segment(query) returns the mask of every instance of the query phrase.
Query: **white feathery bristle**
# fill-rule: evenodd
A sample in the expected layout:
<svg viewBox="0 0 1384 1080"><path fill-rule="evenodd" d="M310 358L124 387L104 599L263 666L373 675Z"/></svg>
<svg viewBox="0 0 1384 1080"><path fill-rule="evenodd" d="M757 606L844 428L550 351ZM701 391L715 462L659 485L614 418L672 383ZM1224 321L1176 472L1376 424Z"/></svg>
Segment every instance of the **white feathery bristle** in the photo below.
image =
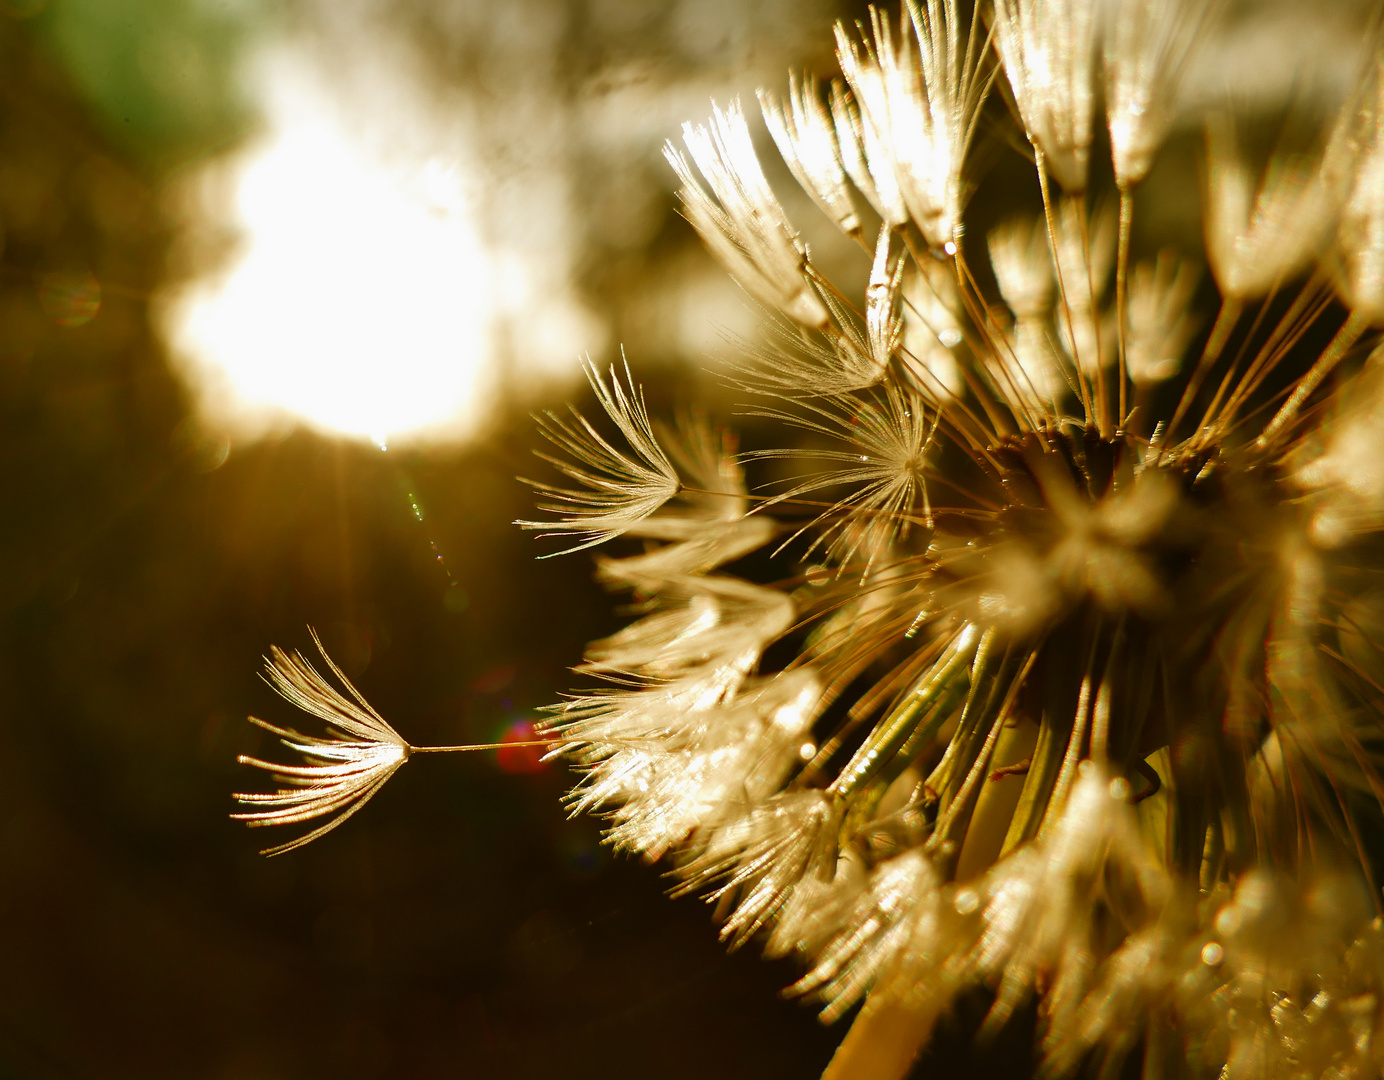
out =
<svg viewBox="0 0 1384 1080"><path fill-rule="evenodd" d="M323 678L300 653L287 653L274 646L266 666L266 681L291 704L329 724L333 730L325 737L307 735L251 717L251 722L279 736L282 743L309 763L301 765L283 765L243 755L240 762L266 771L283 785L276 793L237 793L238 803L254 808L231 816L252 826L293 825L326 816L330 820L298 838L266 849L263 854L279 854L298 848L332 830L358 811L410 756L410 745L374 710L329 657L314 631L312 637L325 663L347 693L343 694Z"/></svg>
<svg viewBox="0 0 1384 1080"><path fill-rule="evenodd" d="M1337 245L1343 264L1343 291L1346 302L1372 324L1384 324L1384 61L1380 61L1375 72L1375 94L1361 118L1365 131L1365 148L1358 161L1350 195L1343 210Z"/></svg>
<svg viewBox="0 0 1384 1080"><path fill-rule="evenodd" d="M1320 160L1276 157L1259 182L1237 143L1232 126L1226 118L1217 118L1207 126L1208 172L1205 243L1208 261L1220 290L1226 297L1242 302L1259 298L1304 271L1324 247L1324 242L1336 226L1348 188L1349 167L1356 151L1346 123L1339 122Z"/></svg>
<svg viewBox="0 0 1384 1080"><path fill-rule="evenodd" d="M811 971L790 988L790 993L813 994L824 1002L822 1017L825 1022L838 1018L860 1000L879 977L887 972L909 950L930 960L933 970L916 972L912 981L924 983L944 969L948 951L962 951L965 942L938 940L939 909L945 904L939 876L927 855L918 849L885 861L873 870L867 887L843 919L841 929L819 952L817 963Z"/></svg>
<svg viewBox="0 0 1384 1080"><path fill-rule="evenodd" d="M1201 274L1196 265L1165 248L1153 263L1136 264L1130 273L1126 311L1126 360L1129 377L1136 387L1148 387L1179 374L1183 355L1199 324L1192 302Z"/></svg>
<svg viewBox="0 0 1384 1080"><path fill-rule="evenodd" d="M708 712L702 733L694 747L655 759L640 774L639 792L612 811L609 838L616 847L639 852L654 862L697 830L712 831L729 817L765 803L779 788L796 762L801 735L814 718L821 689L810 672L802 670L753 685L730 704Z"/></svg>
<svg viewBox="0 0 1384 1080"><path fill-rule="evenodd" d="M1043 317L1051 312L1055 295L1054 262L1044 220L1037 218L1013 218L991 230L987 237L990 260L1001 296L1018 319Z"/></svg>
<svg viewBox="0 0 1384 1080"><path fill-rule="evenodd" d="M983 94L975 70L965 70L964 40L954 0L928 0L925 8L909 3L896 37L886 16L871 8L872 42L856 43L842 24L837 27L837 55L858 107L856 131L875 197L871 200L889 225L898 225L910 217L933 248L941 250L954 243L960 223L962 196L961 170Z"/></svg>
<svg viewBox="0 0 1384 1080"><path fill-rule="evenodd" d="M838 856L834 873L829 881L815 875L806 877L796 883L773 924L765 946L766 957L775 958L796 954L813 959L846 921L852 908L868 886L868 869L864 860L854 848L848 848Z"/></svg>
<svg viewBox="0 0 1384 1080"><path fill-rule="evenodd" d="M841 81L832 81L830 106L837 137L837 143L843 167L856 186L887 226L902 227L908 220L908 211L885 149L879 145L879 134L875 127L866 121L857 100ZM867 67L857 72L858 80L875 85L880 81L877 68ZM855 47L843 27L837 27L838 53Z"/></svg>
<svg viewBox="0 0 1384 1080"><path fill-rule="evenodd" d="M667 678L696 666L740 662L739 658L753 651L755 655L792 625L794 602L784 593L730 577L696 576L658 580L655 611L588 648L586 663L578 670L660 678Z"/></svg>
<svg viewBox="0 0 1384 1080"><path fill-rule="evenodd" d="M734 522L669 523L656 518L646 520L628 531L635 536L674 541L637 555L598 561L598 573L603 581L639 586L649 581L708 572L742 557L768 544L776 534L776 524L766 516L751 516Z"/></svg>
<svg viewBox="0 0 1384 1080"><path fill-rule="evenodd" d="M1105 17L1106 109L1117 185L1126 190L1144 179L1176 115L1179 79L1197 42L1204 38L1210 17L1224 6L1223 0L1109 0Z"/></svg>
<svg viewBox="0 0 1384 1080"><path fill-rule="evenodd" d="M1356 381L1353 395L1337 408L1318 453L1299 466L1294 478L1299 486L1315 494L1310 532L1315 543L1331 549L1343 546L1356 538L1384 527L1384 349L1377 349L1367 362L1366 373Z"/></svg>
<svg viewBox="0 0 1384 1080"><path fill-rule="evenodd" d="M1088 218L1083 213L1084 208L1073 199L1065 199L1061 204L1055 223L1054 263L1059 274L1065 306L1056 319L1059 339L1069 355L1086 375L1093 376L1098 367L1109 365L1115 358L1114 335L1106 333L1102 339L1100 304L1108 287L1115 260L1117 237L1116 215L1112 206L1102 203Z"/></svg>
<svg viewBox="0 0 1384 1080"><path fill-rule="evenodd" d="M937 415L926 412L924 400L890 383L874 392L842 397L811 410L817 419L799 419L799 426L850 445L848 449L765 450L755 456L823 462L826 467L797 481L777 499L786 501L816 491L849 485L854 489L833 504L811 524L824 526L807 553L823 548L831 560L850 565L861 559L866 567L873 566L876 555L931 517L923 471L936 429Z"/></svg>
<svg viewBox="0 0 1384 1080"><path fill-rule="evenodd" d="M850 195L838 148L836 131L830 112L820 99L817 81L809 75L800 80L791 75L786 108L772 93L759 91L761 107L768 128L785 161L800 184L845 234L854 235L860 233L860 222Z"/></svg>
<svg viewBox="0 0 1384 1080"><path fill-rule="evenodd" d="M994 7L995 40L1016 105L1029 140L1042 155L1044 165L1065 192L1076 194L1084 191L1087 185L1094 109L1094 66L1096 47L1097 0L996 0Z"/></svg>
<svg viewBox="0 0 1384 1080"><path fill-rule="evenodd" d="M740 816L726 819L720 827L710 832L699 854L678 870L686 884L679 890L688 892L714 885L709 899L733 898L735 907L722 928L722 938L737 946L748 941L777 915L798 883L810 877L828 878L836 866L836 831L839 827L839 808L820 790L779 793L757 805L748 806Z"/></svg>
<svg viewBox="0 0 1384 1080"><path fill-rule="evenodd" d="M732 276L756 299L807 327L820 327L827 322L827 311L806 277L807 253L763 175L738 98L724 110L715 105L710 126L683 124L683 140L697 168L711 188L711 196L697 180L685 158L669 142L664 153L681 181L680 195L686 215Z"/></svg>
<svg viewBox="0 0 1384 1080"><path fill-rule="evenodd" d="M1014 218L992 230L987 237L990 260L1001 295L1016 318L1006 337L1005 346L993 359L995 382L1007 396L1039 415L1052 408L1052 404L1068 387L1056 349L1052 313L1056 293L1055 262L1043 218Z"/></svg>
<svg viewBox="0 0 1384 1080"><path fill-rule="evenodd" d="M574 460L549 459L561 472L583 486L571 489L536 483L532 485L550 500L539 508L557 516L553 521L517 521L522 528L545 531L545 535L575 534L580 542L567 551L583 550L623 534L639 521L655 513L679 492L681 485L676 469L654 434L641 389L635 386L626 366L626 385L622 385L613 364L608 384L592 365L587 368L588 378L607 416L614 422L632 452L617 449L574 409L570 422L550 413L538 418L544 435Z"/></svg>

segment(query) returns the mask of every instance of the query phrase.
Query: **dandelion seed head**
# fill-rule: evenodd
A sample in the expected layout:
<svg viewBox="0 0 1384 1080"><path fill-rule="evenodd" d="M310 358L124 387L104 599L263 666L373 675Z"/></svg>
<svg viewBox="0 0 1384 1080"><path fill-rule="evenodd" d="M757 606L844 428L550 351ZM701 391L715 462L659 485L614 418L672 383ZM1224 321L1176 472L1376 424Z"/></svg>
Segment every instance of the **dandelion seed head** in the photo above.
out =
<svg viewBox="0 0 1384 1080"><path fill-rule="evenodd" d="M1350 100L1312 155L1251 158L1240 117L1208 116L1204 171L1178 180L1188 203L1203 194L1205 264L1144 234L1137 192L1180 108L1179 81L1204 16L1192 0L997 0L967 21L952 0L910 2L835 35L841 80L790 80L786 99L761 95L770 136L806 193L860 249L864 291L851 295L825 278L769 186L738 102L684 129L684 152L668 148L688 221L769 317L766 342L743 350L730 377L774 442L744 456L706 420L655 424L630 373L590 374L604 420L542 418L562 481L538 483L548 521L521 523L585 547L641 541L598 562L601 580L634 595L632 624L591 646L578 672L592 684L553 708L541 731L579 770L569 809L603 814L614 847L670 866L676 889L715 901L725 943L797 958L805 974L790 988L834 1021L859 1006L831 1073L900 1080L946 1010L975 987L990 995L981 1034L991 1035L1036 1000L1042 1075L1113 1074L1141 1054L1146 1075L1371 1077L1384 1065L1384 941L1366 841L1380 826L1381 612L1378 555L1384 524L1384 388L1378 340L1378 165L1384 150L1375 85ZM306 794L279 793L269 813L289 821L354 809L409 755L403 742L276 659L276 676L347 739L297 742ZM988 236L966 229L976 118L993 85L1007 95L1038 166L1027 177L1042 214L1016 218L1008 206ZM1103 55L1111 160L1096 160L1097 66ZM1028 168L1022 157L994 155L988 168ZM335 768L360 773L338 797Z"/></svg>

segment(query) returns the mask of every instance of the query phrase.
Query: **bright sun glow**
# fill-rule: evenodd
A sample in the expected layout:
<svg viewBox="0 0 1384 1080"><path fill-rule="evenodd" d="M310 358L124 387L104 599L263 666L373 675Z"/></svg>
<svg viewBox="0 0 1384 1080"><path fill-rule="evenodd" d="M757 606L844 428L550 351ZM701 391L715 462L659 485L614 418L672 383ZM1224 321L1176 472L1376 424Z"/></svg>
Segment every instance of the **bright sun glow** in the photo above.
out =
<svg viewBox="0 0 1384 1080"><path fill-rule="evenodd" d="M380 442L412 433L463 429L477 417L491 342L489 315L492 264L469 220L455 166L434 161L396 169L384 164L346 130L303 81L282 77L268 103L272 134L234 165L234 212L242 243L223 276L190 287L169 306L167 326L174 348L198 370L208 412L231 424L286 411L322 429Z"/></svg>

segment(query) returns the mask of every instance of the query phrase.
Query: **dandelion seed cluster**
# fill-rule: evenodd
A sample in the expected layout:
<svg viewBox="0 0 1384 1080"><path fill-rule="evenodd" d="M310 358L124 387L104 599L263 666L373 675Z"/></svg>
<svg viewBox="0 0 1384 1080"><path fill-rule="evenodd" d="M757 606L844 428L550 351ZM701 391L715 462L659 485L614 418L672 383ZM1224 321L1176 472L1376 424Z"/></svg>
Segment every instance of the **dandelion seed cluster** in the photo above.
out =
<svg viewBox="0 0 1384 1080"><path fill-rule="evenodd" d="M568 539L571 551L634 538L643 549L598 561L601 579L634 595L641 617L589 650L582 672L602 682L555 707L545 734L581 767L571 809L606 814L615 847L671 862L680 889L714 899L727 943L800 958L807 972L791 990L816 999L829 1022L861 1006L826 1075L887 1080L905 1075L939 1018L964 995L988 994L987 1032L1037 1000L1042 1074L1061 1078L1091 1063L1106 1077L1137 1053L1145 1076L1367 1078L1384 1070L1384 928L1369 846L1378 832L1384 660L1384 353L1375 347L1384 310L1384 60L1367 69L1313 159L1280 156L1255 169L1232 116L1208 116L1204 188L1205 260L1220 306L1202 318L1202 261L1170 251L1134 251L1135 198L1181 109L1178 80L1219 5L1193 0L906 0L903 10L836 33L841 80L791 79L786 99L760 95L768 132L805 193L870 259L865 295L852 299L824 276L765 176L738 102L683 130L686 154L669 145L687 220L771 320L768 345L747 350L733 377L791 444L740 456L731 437L695 420L668 428L651 418L630 372L588 373L615 437L578 415L543 419L565 481L540 486L547 520L520 523ZM387 724L376 745L338 694L324 718L354 736L347 763L282 772L298 789L267 797L270 821L354 811L408 754ZM1000 95L1031 154L1042 213L966 233L977 126ZM799 470L780 488L750 494L745 467ZM785 567L776 582L738 575L761 550ZM335 744L289 742L328 763ZM363 782L338 790L339 769L365 769Z"/></svg>
<svg viewBox="0 0 1384 1080"><path fill-rule="evenodd" d="M1372 1077L1384 1067L1384 939L1366 839L1380 796L1384 364L1371 329L1384 321L1384 82L1368 70L1316 156L1252 168L1231 119L1208 118L1205 259L1221 300L1215 321L1199 318L1200 265L1173 252L1133 253L1134 198L1178 113L1178 79L1214 7L1195 0L995 0L972 11L951 0L908 0L899 19L876 10L858 32L837 28L842 80L792 79L786 99L760 95L767 128L792 173L823 213L872 257L866 294L856 302L825 278L764 176L742 108L733 102L668 150L687 217L740 285L772 314L771 346L748 350L734 376L759 413L804 433L792 445L744 456L702 422L660 427L628 373L589 374L623 446L578 417L544 423L572 486L545 486L551 520L524 523L590 546L621 537L643 540L642 552L599 560L601 578L635 595L643 617L591 649L582 670L605 681L559 705L547 729L584 770L571 807L607 814L615 847L672 862L680 889L716 900L726 941L805 961L795 992L817 998L828 1021L863 1003L827 1076L900 1077L958 996L985 988L992 1030L1037 997L1043 1074L1068 1076L1090 1060L1111 1071L1137 1051L1146 1076ZM969 151L988 95L1003 94L1032 152L1043 213L966 235ZM742 469L777 458L802 471L769 497L749 494ZM763 547L785 562L784 580L750 583L726 568ZM1109 165L1093 161L1099 101L1108 124Z"/></svg>

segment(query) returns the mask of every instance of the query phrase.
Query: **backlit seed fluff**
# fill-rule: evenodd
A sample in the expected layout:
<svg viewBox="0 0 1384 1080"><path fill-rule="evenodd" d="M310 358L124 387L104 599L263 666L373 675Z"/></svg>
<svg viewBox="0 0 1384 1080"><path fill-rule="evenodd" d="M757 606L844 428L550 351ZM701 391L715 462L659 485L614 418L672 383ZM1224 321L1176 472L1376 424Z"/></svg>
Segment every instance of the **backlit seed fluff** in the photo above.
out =
<svg viewBox="0 0 1384 1080"><path fill-rule="evenodd" d="M995 0L967 27L947 0L932 0L836 34L843 75L821 100L811 82L791 83L786 106L765 95L770 131L797 179L862 253L844 285L826 280L769 190L738 105L685 132L692 163L670 150L689 221L769 315L764 335L730 360L730 377L755 425L752 453L702 419L658 426L631 376L590 376L604 419L541 420L562 479L539 484L544 520L521 523L582 547L609 542L600 578L634 597L632 625L589 646L578 690L552 709L542 733L580 772L568 807L605 816L613 846L666 865L677 890L713 900L726 944L794 958L802 974L789 991L848 1024L827 1080L903 1080L944 1016L983 1004L982 1036L1028 1017L1040 1075L1367 1080L1384 1069L1384 896L1371 849L1384 826L1384 561L1384 358L1375 318L1378 162L1384 158L1374 83L1354 94L1315 155L1249 163L1245 117L1179 117L1211 131L1201 168L1169 158L1157 200L1134 190L1163 143L1188 42L1172 11L1196 24L1196 5L1115 0ZM973 156L968 121L993 79L1008 89L1017 120ZM1112 161L1096 161L1096 57L1105 54ZM1204 251L1163 216L1202 203ZM994 200L969 208L966 183Z"/></svg>
<svg viewBox="0 0 1384 1080"><path fill-rule="evenodd" d="M1094 85L1098 14L1097 0L994 0L994 35L1012 96L1029 140L1042 156L1045 167L1064 190L1076 195L1087 187L1095 100Z"/></svg>
<svg viewBox="0 0 1384 1080"><path fill-rule="evenodd" d="M913 220L928 243L940 251L953 241L960 221L963 193L961 169L988 86L974 32L961 22L956 0L928 0L922 5L909 0L896 32L880 9L871 9L871 36L859 43L841 26L837 32L837 54L858 110L852 116L877 206L888 225Z"/></svg>
<svg viewBox="0 0 1384 1080"><path fill-rule="evenodd" d="M1384 935L1359 838L1379 826L1383 592L1380 588L1384 382L1367 321L1381 130L1350 105L1315 159L1274 157L1261 175L1214 117L1206 170L1165 181L1207 201L1204 261L1144 244L1133 198L1171 123L1198 5L1117 0L999 0L988 31L963 46L955 9L943 3L872 13L864 37L838 29L839 80L824 106L810 83L791 83L787 107L766 96L770 128L800 182L847 235L864 240L847 179L882 220L857 296L815 278L825 323L779 322L730 362L753 416L782 426L782 441L740 459L760 479L715 530L762 529L692 575L652 567L689 544L676 503L701 483L679 470L677 497L641 516L636 532L658 545L613 561L648 569L618 578L640 598L640 621L592 649L583 673L604 682L557 707L547 729L584 772L571 806L607 814L614 845L669 862L679 890L714 900L727 943L797 957L806 972L790 991L816 1001L827 1022L857 1012L826 1074L829 1080L900 1080L958 997L979 989L991 1003L981 1028L991 1034L1036 1002L1041 1075L1209 1075L1281 1079L1377 1076L1384 1039ZM936 77L959 56L976 89L1002 78L1046 176L994 151L989 169L1026 169L1033 204L999 209L989 237L966 230L967 140L955 141L955 77ZM1104 52L1113 161L1093 163L1097 56ZM1336 274L1351 308L1334 305L1320 267ZM755 578L741 602L725 591L741 572ZM766 554L730 567L756 541ZM738 155L737 173L763 175Z"/></svg>
<svg viewBox="0 0 1384 1080"><path fill-rule="evenodd" d="M825 325L828 313L806 278L807 253L763 175L739 100L723 110L716 106L709 126L684 124L683 139L692 160L711 189L710 195L697 179L686 159L669 143L664 153L682 183L680 194L686 216L735 279L756 299L808 327Z"/></svg>
<svg viewBox="0 0 1384 1080"><path fill-rule="evenodd" d="M1159 252L1153 262L1140 263L1132 268L1128 288L1126 342L1128 374L1135 387L1148 387L1178 375L1182 357L1198 326L1193 303L1200 275L1197 267L1166 249Z"/></svg>
<svg viewBox="0 0 1384 1080"><path fill-rule="evenodd" d="M1104 17L1107 23L1104 51L1108 123L1116 183L1125 190L1143 180L1177 113L1179 82L1194 48L1223 5L1222 0L1109 0Z"/></svg>
<svg viewBox="0 0 1384 1080"><path fill-rule="evenodd" d="M781 104L773 94L761 90L760 101L767 126L780 152L797 180L844 233L852 235L858 234L861 227L841 163L836 134L829 112L821 100L816 80L808 76L800 80L791 77L786 104Z"/></svg>
<svg viewBox="0 0 1384 1080"><path fill-rule="evenodd" d="M1208 261L1223 294L1237 300L1255 300L1302 272L1322 251L1325 240L1337 224L1354 170L1356 150L1349 134L1348 116L1339 120L1321 156L1315 160L1301 157L1275 159L1264 174L1258 177L1238 142L1233 120L1221 114L1211 118L1207 126L1206 248Z"/></svg>
<svg viewBox="0 0 1384 1080"><path fill-rule="evenodd" d="M326 737L307 735L251 717L251 722L280 737L283 744L309 762L302 765L284 765L242 755L239 762L264 770L283 785L276 793L238 793L235 798L250 809L231 816L252 826L295 825L326 816L329 820L297 838L266 849L263 854L278 854L298 848L335 828L358 811L409 757L412 748L364 699L326 653L314 633L313 639L330 671L347 691L344 695L323 678L302 655L273 648L266 664L266 679L289 702L335 729Z"/></svg>
<svg viewBox="0 0 1384 1080"><path fill-rule="evenodd" d="M1343 264L1344 298L1349 305L1374 325L1384 324L1384 66L1374 72L1375 95L1362 112L1362 120L1370 148L1359 161L1342 216L1339 232L1338 246Z"/></svg>

